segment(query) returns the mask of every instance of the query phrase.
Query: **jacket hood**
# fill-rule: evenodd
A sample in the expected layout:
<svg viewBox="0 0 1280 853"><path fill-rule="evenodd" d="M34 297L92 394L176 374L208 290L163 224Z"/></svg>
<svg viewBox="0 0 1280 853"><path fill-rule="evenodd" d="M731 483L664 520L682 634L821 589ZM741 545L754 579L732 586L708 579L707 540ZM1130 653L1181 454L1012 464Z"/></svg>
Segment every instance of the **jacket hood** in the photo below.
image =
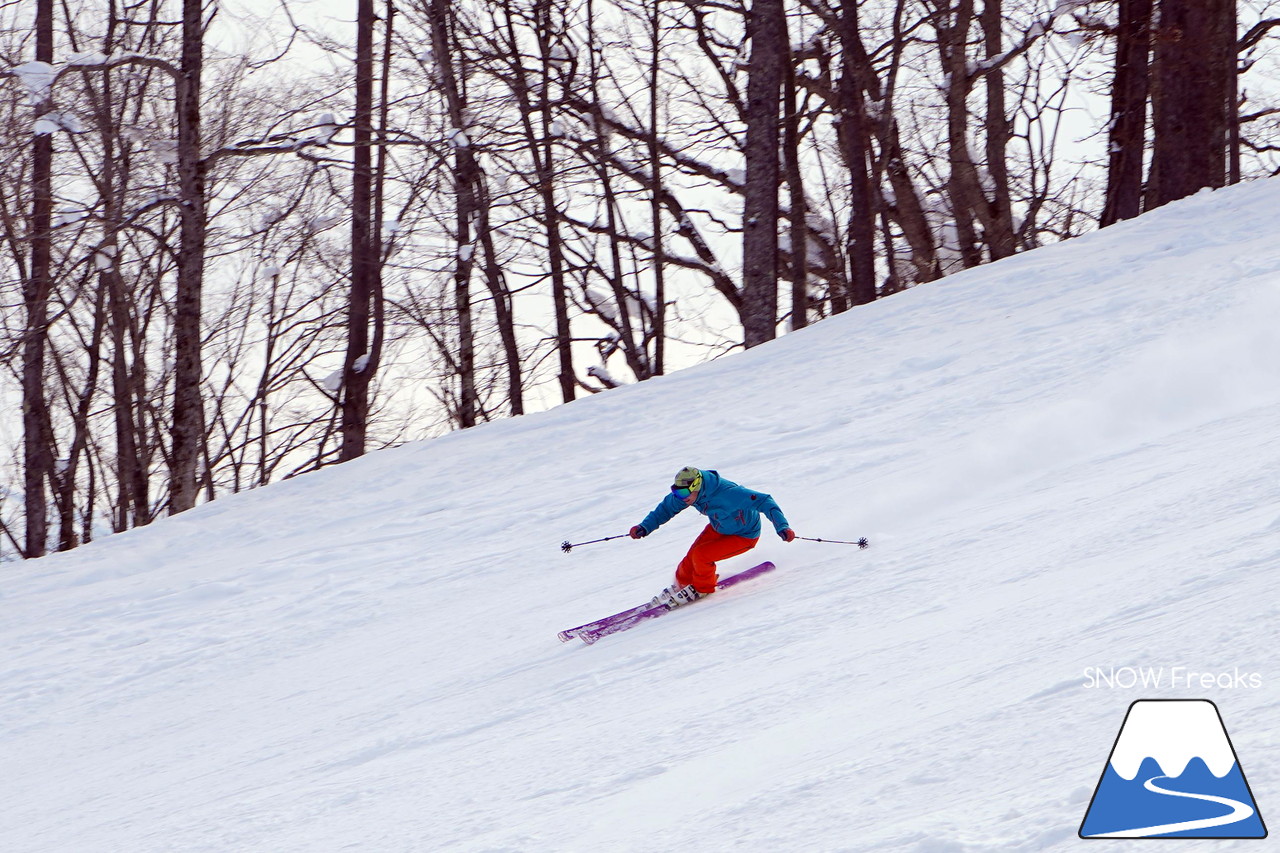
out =
<svg viewBox="0 0 1280 853"><path fill-rule="evenodd" d="M702 505L706 499L715 494L719 490L721 483L721 477L716 470L701 469L703 481L702 486L695 499L693 505L696 506Z"/></svg>

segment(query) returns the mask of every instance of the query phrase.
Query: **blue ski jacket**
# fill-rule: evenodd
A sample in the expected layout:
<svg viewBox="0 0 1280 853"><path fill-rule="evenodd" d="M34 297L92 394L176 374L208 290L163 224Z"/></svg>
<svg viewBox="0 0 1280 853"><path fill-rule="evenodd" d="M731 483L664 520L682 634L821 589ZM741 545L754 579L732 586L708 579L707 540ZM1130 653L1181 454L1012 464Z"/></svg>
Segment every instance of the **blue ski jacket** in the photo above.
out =
<svg viewBox="0 0 1280 853"><path fill-rule="evenodd" d="M770 495L751 490L723 478L714 470L703 470L703 486L691 506L708 518L711 526L718 533L756 539L761 533L761 513L766 516L779 534L790 526L781 509ZM650 534L688 506L674 494L668 494L639 525Z"/></svg>

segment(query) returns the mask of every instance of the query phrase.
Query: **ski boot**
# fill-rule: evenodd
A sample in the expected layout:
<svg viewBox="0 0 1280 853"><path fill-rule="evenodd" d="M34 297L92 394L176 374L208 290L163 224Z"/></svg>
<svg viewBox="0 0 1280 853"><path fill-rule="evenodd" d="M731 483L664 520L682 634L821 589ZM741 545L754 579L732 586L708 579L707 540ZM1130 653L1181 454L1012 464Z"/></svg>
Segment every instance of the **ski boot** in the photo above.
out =
<svg viewBox="0 0 1280 853"><path fill-rule="evenodd" d="M664 606L671 609L690 603L706 595L697 591L692 585L682 586L674 584L665 589L650 602L654 606Z"/></svg>

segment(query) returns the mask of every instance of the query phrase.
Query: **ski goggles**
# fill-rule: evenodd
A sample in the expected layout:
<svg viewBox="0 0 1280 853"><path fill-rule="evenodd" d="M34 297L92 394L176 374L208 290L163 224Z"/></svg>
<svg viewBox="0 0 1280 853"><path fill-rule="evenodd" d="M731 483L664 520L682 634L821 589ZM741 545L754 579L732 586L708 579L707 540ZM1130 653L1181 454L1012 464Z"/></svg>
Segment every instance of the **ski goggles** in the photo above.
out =
<svg viewBox="0 0 1280 853"><path fill-rule="evenodd" d="M700 490L702 485L702 477L700 472L692 476L682 476L687 473L683 471L671 488L673 494L683 501L686 501Z"/></svg>

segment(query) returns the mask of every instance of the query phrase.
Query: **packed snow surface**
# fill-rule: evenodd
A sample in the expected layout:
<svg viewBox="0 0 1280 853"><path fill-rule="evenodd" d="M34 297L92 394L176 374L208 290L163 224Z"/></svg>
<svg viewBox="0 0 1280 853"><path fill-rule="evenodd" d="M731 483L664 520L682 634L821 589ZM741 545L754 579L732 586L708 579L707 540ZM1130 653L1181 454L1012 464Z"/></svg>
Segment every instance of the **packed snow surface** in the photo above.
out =
<svg viewBox="0 0 1280 853"><path fill-rule="evenodd" d="M1139 698L1204 698L1216 702L1264 819L1280 814L1280 181L1199 195L1125 224L907 291L733 357L536 414L397 449L216 503L70 553L6 567L0 589L0 849L14 853L145 851L1020 851L1076 849L1078 828L1130 703ZM871 540L871 549L780 540L767 528L757 550L722 565L725 574L771 559L779 570L592 646L558 643L556 631L637 604L660 590L702 522L689 510L643 541L625 539L561 552L559 544L625 532L664 496L673 473L691 464L774 495L801 536ZM1235 848L1228 842L1197 842L1196 850Z"/></svg>

